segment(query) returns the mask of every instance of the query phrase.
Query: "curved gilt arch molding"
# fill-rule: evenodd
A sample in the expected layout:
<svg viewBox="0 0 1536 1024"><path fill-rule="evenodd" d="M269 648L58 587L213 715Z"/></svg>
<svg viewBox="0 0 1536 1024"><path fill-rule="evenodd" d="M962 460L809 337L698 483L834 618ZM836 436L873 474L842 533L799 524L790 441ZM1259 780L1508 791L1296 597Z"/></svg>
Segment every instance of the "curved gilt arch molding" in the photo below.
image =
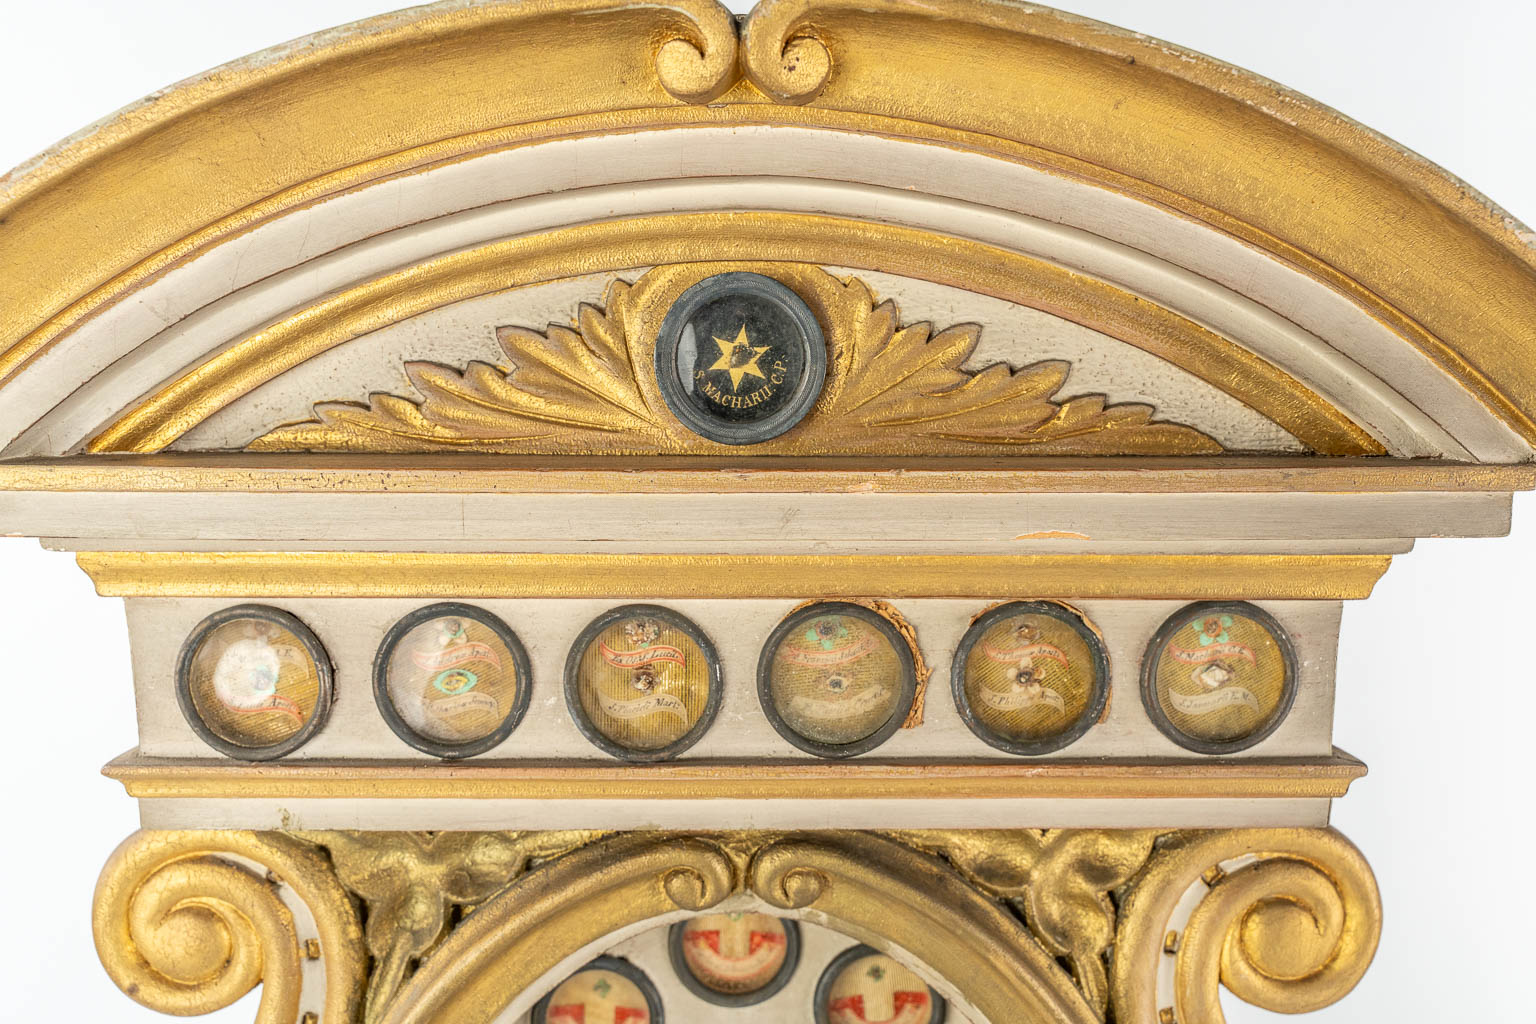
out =
<svg viewBox="0 0 1536 1024"><path fill-rule="evenodd" d="M939 6L887 0L772 0L759 6L742 29L711 0L539 0L428 9L374 20L195 79L31 163L0 183L0 378L10 379L80 324L203 249L323 197L514 141L697 123L821 125L969 149L1036 165L1172 211L1302 269L1384 324L1528 440L1536 439L1536 388L1526 370L1536 345L1535 262L1530 233L1446 174L1319 105L1207 58L1047 10L993 0L959 0ZM990 59L978 67L953 59L982 45Z"/></svg>
<svg viewBox="0 0 1536 1024"><path fill-rule="evenodd" d="M1317 453L1332 455L1381 454L1381 444L1344 414L1281 369L1186 318L1105 283L1037 259L977 242L902 226L809 214L745 212L656 215L593 223L508 239L441 257L330 296L239 342L159 389L98 434L87 447L92 452L158 452L219 409L302 362L363 335L432 309L519 286L635 267L730 258L843 266L922 278L1011 301L1069 319L1147 351L1220 388L1279 424Z"/></svg>
<svg viewBox="0 0 1536 1024"><path fill-rule="evenodd" d="M484 1024L494 1019L513 998L577 950L589 946L618 927L682 911L697 911L716 905L735 889L733 863L718 846L691 838L629 832L578 850L519 880L481 907L437 949L377 1019L387 1024L422 1024L442 1020Z"/></svg>
<svg viewBox="0 0 1536 1024"><path fill-rule="evenodd" d="M382 1018L384 1024L425 1024L437 1020L484 1024L570 954L621 928L676 912L708 909L735 892L746 891L781 909L808 915L858 939L901 948L961 986L967 1000L992 1021L1024 1019L1077 1024L1094 1024L1099 1017L1020 923L937 861L893 841L869 834L829 833L804 838L751 833L710 838L661 838L631 833L589 846L554 863L537 883L529 876L477 910L423 965Z"/></svg>

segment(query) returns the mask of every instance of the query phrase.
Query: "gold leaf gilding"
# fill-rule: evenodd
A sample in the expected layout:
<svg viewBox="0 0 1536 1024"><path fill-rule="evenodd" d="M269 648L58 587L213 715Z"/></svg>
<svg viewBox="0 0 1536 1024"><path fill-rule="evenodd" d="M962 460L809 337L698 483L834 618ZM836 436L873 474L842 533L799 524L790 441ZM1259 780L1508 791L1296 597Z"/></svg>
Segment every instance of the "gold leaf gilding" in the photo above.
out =
<svg viewBox="0 0 1536 1024"><path fill-rule="evenodd" d="M1103 395L1060 398L1071 364L1053 359L1017 369L1001 364L966 370L981 332L975 324L935 330L927 323L902 325L896 303L878 300L865 283L802 264L683 264L649 271L632 284L617 279L608 288L602 307L582 303L571 326L550 325L544 332L509 325L496 331L511 367L472 362L461 370L426 362L409 362L403 370L421 399L376 393L367 404L328 401L315 406L316 419L277 428L250 443L251 451L421 452L451 450L521 454L718 454L742 451L696 436L671 417L654 379L653 344L666 312L686 288L712 274L745 270L771 276L792 288L811 306L829 340L829 369L823 393L805 421L779 438L750 447L751 454L968 455L1006 451L1085 455L1183 455L1221 452L1219 444L1191 427L1154 421L1152 407L1139 404L1106 405Z"/></svg>
<svg viewBox="0 0 1536 1024"><path fill-rule="evenodd" d="M371 832L337 831L294 833L328 850L338 879L367 903L368 911L365 937L374 964L362 1021L374 1022L418 961L449 933L454 907L472 908L498 892L537 860L561 855L597 838L601 833L569 831L533 832Z"/></svg>
<svg viewBox="0 0 1536 1024"><path fill-rule="evenodd" d="M293 1021L303 999L335 1024L488 1023L573 954L643 924L717 906L730 895L747 896L921 961L989 1019L1129 1024L1162 1019L1221 1024L1220 987L1263 1008L1294 1013L1319 1009L1343 997L1366 970L1380 934L1381 906L1374 878L1360 853L1332 829L1138 830L1006 830L639 832L140 832L110 859L96 893L95 934L99 953L113 979L138 1001L166 1013L195 1014L226 1006L260 981L259 1024ZM277 896L284 886L307 908L314 924L301 924ZM321 958L322 976L300 971L300 955ZM374 961L363 1006L365 951ZM367 922L366 946L355 897Z"/></svg>
<svg viewBox="0 0 1536 1024"><path fill-rule="evenodd" d="M1116 910L1108 894L1129 881L1147 861L1158 833L1149 829L1104 830L1026 829L918 831L888 833L898 840L942 856L972 884L1013 906L1026 920L1033 934L1053 955L1068 958L1077 985L1102 1018L1108 1013L1109 985L1105 957L1114 940Z"/></svg>
<svg viewBox="0 0 1536 1024"><path fill-rule="evenodd" d="M206 1014L230 1005L260 982L262 991L255 1018L257 1024L292 1024L304 1003L316 1007L326 1022L355 1022L364 997L366 961L358 912L326 858L312 847L282 833L229 830L139 831L119 846L104 867L94 897L93 934L98 955L112 980L137 1002L159 1012L181 1016ZM279 893L282 888L309 911L303 949L318 948L319 973L302 969L298 923Z"/></svg>

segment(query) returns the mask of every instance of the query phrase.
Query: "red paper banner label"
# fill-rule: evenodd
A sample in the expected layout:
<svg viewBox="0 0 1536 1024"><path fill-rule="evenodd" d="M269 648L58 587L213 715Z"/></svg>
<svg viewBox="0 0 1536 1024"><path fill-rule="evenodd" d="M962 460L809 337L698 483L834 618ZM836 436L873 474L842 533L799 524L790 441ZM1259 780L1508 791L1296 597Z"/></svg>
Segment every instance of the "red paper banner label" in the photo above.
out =
<svg viewBox="0 0 1536 1024"><path fill-rule="evenodd" d="M1256 665L1256 658L1252 649L1239 643L1229 642L1212 644L1201 648L1191 649L1170 645L1166 648L1166 652L1172 657L1185 664L1195 665L1228 658L1245 660Z"/></svg>
<svg viewBox="0 0 1536 1024"><path fill-rule="evenodd" d="M501 665L496 651L489 645L478 642L467 642L434 651L414 650L411 656L416 665L425 671L436 672L455 667L474 661L482 661L490 663L499 669Z"/></svg>
<svg viewBox="0 0 1536 1024"><path fill-rule="evenodd" d="M873 650L878 639L870 634L862 637L855 643L841 649L827 650L806 649L801 647L780 647L776 656L790 663L810 667L826 667L847 663L861 658Z"/></svg>
<svg viewBox="0 0 1536 1024"><path fill-rule="evenodd" d="M983 651L988 658L1001 663L1016 664L1028 659L1045 658L1056 661L1065 667L1070 667L1067 656L1058 648L1053 645L1044 643L1036 643L1013 648L998 648L989 644L983 645Z"/></svg>
<svg viewBox="0 0 1536 1024"><path fill-rule="evenodd" d="M664 645L655 645L629 652L616 651L600 641L599 648L601 656L609 663L617 667L632 669L663 662L676 664L680 666L684 664L684 656L682 651L674 646Z"/></svg>

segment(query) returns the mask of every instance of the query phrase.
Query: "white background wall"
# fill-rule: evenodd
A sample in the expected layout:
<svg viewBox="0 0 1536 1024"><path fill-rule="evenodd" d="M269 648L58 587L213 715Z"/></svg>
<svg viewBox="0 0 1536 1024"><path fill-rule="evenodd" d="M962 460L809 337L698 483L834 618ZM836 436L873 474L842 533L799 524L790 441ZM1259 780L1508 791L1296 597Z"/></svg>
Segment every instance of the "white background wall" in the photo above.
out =
<svg viewBox="0 0 1536 1024"><path fill-rule="evenodd" d="M1386 902L1386 928L1377 963L1351 998L1313 1018L1322 1022L1528 1020L1536 892L1524 873L1532 848L1530 755L1536 715L1536 674L1530 642L1536 555L1536 499L1517 498L1513 539L1493 541L1428 541L1393 565L1371 601L1345 609L1336 740L1373 769L1336 808L1334 823L1368 853ZM136 742L121 602L97 598L69 556L42 552L32 540L0 540L0 639L7 653L3 767L7 836L1 844L0 1020L66 1022L164 1020L122 997L95 963L89 929L90 887L113 846L136 827L135 809L118 786L96 775L96 767ZM1449 168L1529 223L1536 222L1536 140L1531 130L1536 94L1536 4L1521 0L1077 0L1072 10L1212 54L1312 95ZM268 0L246 5L190 0L0 0L0 167L10 167L142 94L270 44L383 11L390 0ZM1276 1019L1228 997L1229 1022L1247 1024ZM248 1023L255 1012L255 995L207 1020Z"/></svg>

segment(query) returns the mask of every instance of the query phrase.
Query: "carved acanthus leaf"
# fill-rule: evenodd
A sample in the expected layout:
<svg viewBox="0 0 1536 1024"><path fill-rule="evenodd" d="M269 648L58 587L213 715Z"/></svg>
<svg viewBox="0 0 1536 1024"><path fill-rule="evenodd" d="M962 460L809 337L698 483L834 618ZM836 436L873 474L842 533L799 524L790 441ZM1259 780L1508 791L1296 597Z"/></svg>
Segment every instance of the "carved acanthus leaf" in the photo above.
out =
<svg viewBox="0 0 1536 1024"><path fill-rule="evenodd" d="M1130 880L1150 858L1158 832L1151 830L969 830L895 833L897 838L943 856L971 882L1013 905L1025 918L1035 936L1054 954L1070 960L1076 982L1102 1019L1107 1013L1110 999L1105 955L1114 938L1117 915L1109 894Z"/></svg>
<svg viewBox="0 0 1536 1024"><path fill-rule="evenodd" d="M414 963L430 952L448 934L453 908L471 909L498 892L536 861L559 856L598 838L603 833L588 831L515 832L333 832L294 833L329 850L337 876L346 887L364 900L368 910L365 935L373 966L363 1017L364 1023L379 1020Z"/></svg>
<svg viewBox="0 0 1536 1024"><path fill-rule="evenodd" d="M1152 407L1140 404L1107 405L1101 394L1060 399L1071 365L1051 359L1016 370L1002 364L967 370L982 329L972 324L937 331L925 323L902 326L896 303L877 300L865 283L799 264L699 264L650 270L633 285L616 280L608 287L602 308L582 303L571 326L550 325L544 332L513 326L496 329L510 367L472 361L461 370L429 362L408 362L403 369L419 399L375 393L366 404L327 401L313 407L317 419L276 428L248 445L254 451L422 452L452 450L523 454L582 454L667 455L745 453L693 434L672 416L656 388L653 345L663 317L680 290L712 272L746 269L775 276L803 296L821 319L831 348L825 389L806 420L777 439L752 446L745 454L844 455L972 455L1007 451L1049 454L1195 454L1220 452L1220 445L1191 427L1154 421Z"/></svg>

